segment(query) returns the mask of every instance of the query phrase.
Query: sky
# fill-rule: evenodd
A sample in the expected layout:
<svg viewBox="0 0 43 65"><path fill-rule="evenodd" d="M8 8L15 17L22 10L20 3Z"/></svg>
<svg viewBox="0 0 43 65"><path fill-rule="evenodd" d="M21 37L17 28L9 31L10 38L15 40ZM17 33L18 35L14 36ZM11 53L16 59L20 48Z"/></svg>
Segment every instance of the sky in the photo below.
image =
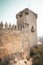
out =
<svg viewBox="0 0 43 65"><path fill-rule="evenodd" d="M9 25L9 23L14 24L12 23L16 24L16 15L17 13L25 8L29 8L30 9L36 13L37 13L37 36L42 36L43 38L43 0L0 0L0 22L3 21L4 25L6 21Z"/></svg>

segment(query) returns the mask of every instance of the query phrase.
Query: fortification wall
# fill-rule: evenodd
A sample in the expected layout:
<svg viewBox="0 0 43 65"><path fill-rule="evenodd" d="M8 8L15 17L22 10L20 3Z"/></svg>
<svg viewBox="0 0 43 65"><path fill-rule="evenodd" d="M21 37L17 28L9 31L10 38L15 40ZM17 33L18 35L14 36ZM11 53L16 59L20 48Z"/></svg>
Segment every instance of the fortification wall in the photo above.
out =
<svg viewBox="0 0 43 65"><path fill-rule="evenodd" d="M30 50L28 43L29 43L27 38L23 32L22 30L22 32L15 30L17 31L13 31L9 30L11 31L5 30L1 30L0 33L0 58L5 56L13 54L19 52L23 52L24 53L24 57L29 56L27 55L31 52L26 52Z"/></svg>

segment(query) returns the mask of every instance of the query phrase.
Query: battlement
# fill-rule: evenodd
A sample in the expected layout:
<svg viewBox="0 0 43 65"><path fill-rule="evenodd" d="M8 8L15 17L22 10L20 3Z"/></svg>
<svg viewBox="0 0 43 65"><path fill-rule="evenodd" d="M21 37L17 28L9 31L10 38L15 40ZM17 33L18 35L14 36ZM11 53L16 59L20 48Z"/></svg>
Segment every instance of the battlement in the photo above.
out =
<svg viewBox="0 0 43 65"><path fill-rule="evenodd" d="M11 23L8 25L7 21L4 25L2 20L0 23L0 30L17 30L17 26L15 24L11 25Z"/></svg>
<svg viewBox="0 0 43 65"><path fill-rule="evenodd" d="M17 25L13 24L13 26L10 22L8 25L7 21L4 25L2 20L0 23L0 30L2 30L6 31L4 30L13 31L11 30L16 31L21 31L27 27L22 28L22 26L21 25Z"/></svg>
<svg viewBox="0 0 43 65"><path fill-rule="evenodd" d="M3 31L8 30L19 31L23 30L20 28L21 24L20 26L13 24L13 26L10 22L8 25L7 21L4 25L2 20L0 23L0 30L5 30Z"/></svg>

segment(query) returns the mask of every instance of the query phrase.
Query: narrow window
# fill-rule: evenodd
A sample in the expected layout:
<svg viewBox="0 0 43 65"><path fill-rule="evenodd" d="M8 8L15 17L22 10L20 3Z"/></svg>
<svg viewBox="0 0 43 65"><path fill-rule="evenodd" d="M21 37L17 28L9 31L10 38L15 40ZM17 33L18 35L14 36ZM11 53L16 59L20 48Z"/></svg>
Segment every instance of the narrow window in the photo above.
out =
<svg viewBox="0 0 43 65"><path fill-rule="evenodd" d="M33 26L32 25L31 32L33 33L35 31Z"/></svg>
<svg viewBox="0 0 43 65"><path fill-rule="evenodd" d="M25 15L29 15L29 13L27 12L25 12Z"/></svg>
<svg viewBox="0 0 43 65"><path fill-rule="evenodd" d="M22 17L22 13L21 15L18 16Z"/></svg>
<svg viewBox="0 0 43 65"><path fill-rule="evenodd" d="M28 23L24 23L26 24L24 25L28 27L30 25Z"/></svg>

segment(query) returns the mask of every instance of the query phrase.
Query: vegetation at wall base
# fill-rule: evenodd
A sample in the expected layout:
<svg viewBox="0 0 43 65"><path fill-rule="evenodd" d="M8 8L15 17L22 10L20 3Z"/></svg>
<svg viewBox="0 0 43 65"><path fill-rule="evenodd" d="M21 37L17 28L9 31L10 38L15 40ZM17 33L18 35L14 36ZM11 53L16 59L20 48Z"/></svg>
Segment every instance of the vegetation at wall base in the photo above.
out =
<svg viewBox="0 0 43 65"><path fill-rule="evenodd" d="M32 48L31 48L30 52L30 56L33 58L33 62L32 65L43 65L43 45L38 45L40 46L36 46Z"/></svg>

